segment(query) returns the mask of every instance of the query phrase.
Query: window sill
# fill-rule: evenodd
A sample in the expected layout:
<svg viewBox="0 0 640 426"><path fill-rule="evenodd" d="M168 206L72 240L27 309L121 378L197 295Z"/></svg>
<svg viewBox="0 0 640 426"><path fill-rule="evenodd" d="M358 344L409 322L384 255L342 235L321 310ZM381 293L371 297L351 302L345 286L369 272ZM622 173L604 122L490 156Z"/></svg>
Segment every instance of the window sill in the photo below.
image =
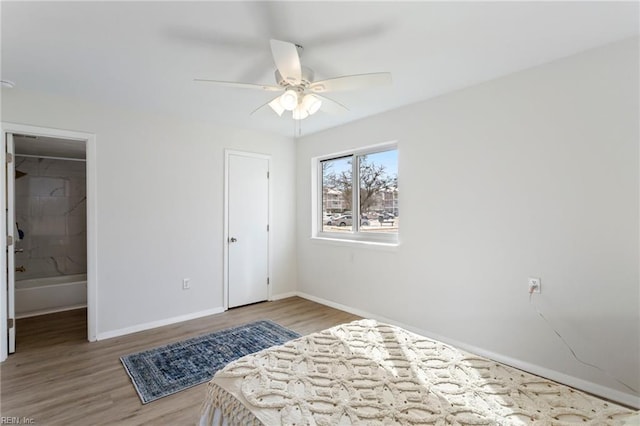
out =
<svg viewBox="0 0 640 426"><path fill-rule="evenodd" d="M327 245L325 244L347 247L357 247L394 252L398 250L399 246L399 242L384 242L365 240L361 240L316 236L311 238L311 242L318 244Z"/></svg>

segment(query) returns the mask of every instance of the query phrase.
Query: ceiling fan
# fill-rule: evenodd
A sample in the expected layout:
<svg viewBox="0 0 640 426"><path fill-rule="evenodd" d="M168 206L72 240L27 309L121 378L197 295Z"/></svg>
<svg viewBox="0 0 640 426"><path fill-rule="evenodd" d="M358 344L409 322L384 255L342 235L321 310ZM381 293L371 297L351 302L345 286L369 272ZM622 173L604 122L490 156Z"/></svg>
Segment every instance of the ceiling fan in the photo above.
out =
<svg viewBox="0 0 640 426"><path fill-rule="evenodd" d="M253 89L275 92L283 92L255 110L251 114L268 106L280 117L286 111L291 111L293 120L301 120L306 118L320 110L328 112L343 112L349 110L344 105L323 95L324 93L368 88L391 84L391 73L385 72L342 76L314 82L314 73L312 69L301 65L300 54L303 50L302 46L289 42L271 39L270 43L272 56L276 67L275 74L276 85L269 85L201 79L195 79L195 81L213 83L220 86Z"/></svg>

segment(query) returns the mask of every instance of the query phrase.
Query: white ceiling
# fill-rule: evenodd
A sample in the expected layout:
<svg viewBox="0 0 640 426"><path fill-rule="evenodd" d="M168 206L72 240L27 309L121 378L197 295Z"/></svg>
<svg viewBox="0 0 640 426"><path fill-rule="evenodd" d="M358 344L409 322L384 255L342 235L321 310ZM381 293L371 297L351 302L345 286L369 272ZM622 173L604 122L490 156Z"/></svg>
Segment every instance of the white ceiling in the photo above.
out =
<svg viewBox="0 0 640 426"><path fill-rule="evenodd" d="M138 108L288 135L293 135L292 118L278 117L268 109L250 116L253 110L273 97L273 93L220 87L193 82L193 77L272 84L274 67L269 50L270 37L304 45L303 64L316 70L316 80L342 75L387 71L393 73L393 86L328 95L349 107L351 112L341 115L317 114L301 122L303 135L462 88L598 46L639 34L639 2L629 2L237 2L1 2L1 77L16 82L16 90L41 91L129 108Z"/></svg>

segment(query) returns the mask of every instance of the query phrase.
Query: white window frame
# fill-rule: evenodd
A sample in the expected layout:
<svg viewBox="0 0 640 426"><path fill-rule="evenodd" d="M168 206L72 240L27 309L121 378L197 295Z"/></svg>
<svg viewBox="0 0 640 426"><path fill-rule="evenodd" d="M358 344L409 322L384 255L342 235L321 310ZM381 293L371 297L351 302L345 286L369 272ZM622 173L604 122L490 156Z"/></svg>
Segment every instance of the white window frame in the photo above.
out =
<svg viewBox="0 0 640 426"><path fill-rule="evenodd" d="M312 205L312 238L322 240L330 240L344 242L352 242L395 246L399 244L399 232L391 233L360 232L360 213L359 161L352 161L352 218L352 232L323 232L323 186L323 178L322 161L351 156L355 159L360 156L393 150L400 152L397 141L393 141L351 150L334 153L313 158L312 163L313 177L312 181L314 198ZM400 170L398 170L398 182L399 180Z"/></svg>

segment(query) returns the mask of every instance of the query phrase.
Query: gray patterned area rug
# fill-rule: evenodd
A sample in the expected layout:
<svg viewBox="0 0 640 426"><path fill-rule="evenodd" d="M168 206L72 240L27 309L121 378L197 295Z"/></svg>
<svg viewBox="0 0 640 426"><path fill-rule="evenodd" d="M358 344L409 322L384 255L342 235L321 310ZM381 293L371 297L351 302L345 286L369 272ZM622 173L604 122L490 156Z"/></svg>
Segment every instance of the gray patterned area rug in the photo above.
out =
<svg viewBox="0 0 640 426"><path fill-rule="evenodd" d="M266 319L233 328L223 330L176 343L124 356L120 358L143 404L153 401L210 380L216 372L230 362L249 354L277 345L282 344L301 335Z"/></svg>

